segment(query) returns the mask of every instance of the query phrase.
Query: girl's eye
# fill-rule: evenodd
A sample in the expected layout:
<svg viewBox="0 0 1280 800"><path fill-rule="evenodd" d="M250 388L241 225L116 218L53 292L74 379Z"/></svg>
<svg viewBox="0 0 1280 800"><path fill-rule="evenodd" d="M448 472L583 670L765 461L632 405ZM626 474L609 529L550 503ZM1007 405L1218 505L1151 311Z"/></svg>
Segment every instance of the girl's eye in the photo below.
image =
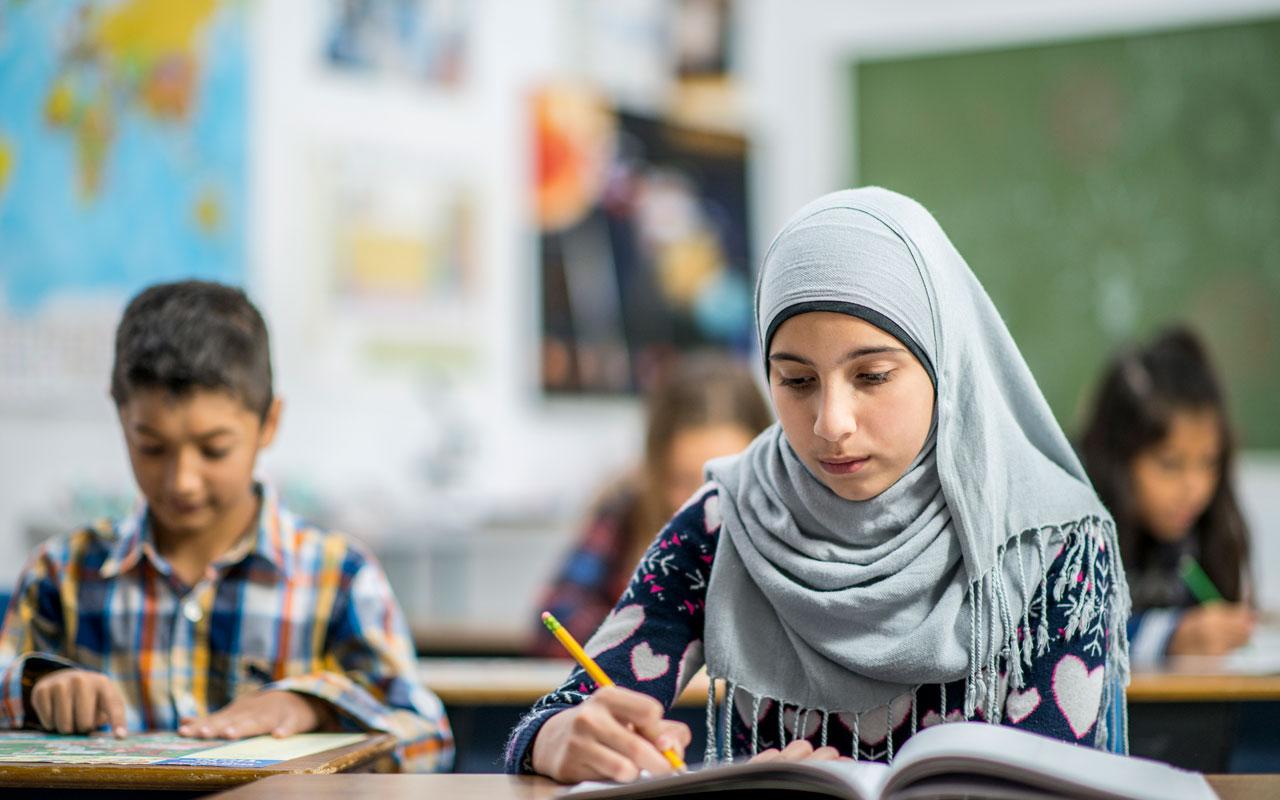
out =
<svg viewBox="0 0 1280 800"><path fill-rule="evenodd" d="M889 371L874 373L860 373L857 378L862 382L874 385L883 384L889 380L890 373Z"/></svg>
<svg viewBox="0 0 1280 800"><path fill-rule="evenodd" d="M164 448L159 446L150 445L148 446L142 446L138 447L138 452L142 455L150 457L156 457L162 455L164 452Z"/></svg>
<svg viewBox="0 0 1280 800"><path fill-rule="evenodd" d="M798 377L790 378L783 376L779 376L779 384L784 387L799 389L805 388L811 384L813 378L807 377Z"/></svg>
<svg viewBox="0 0 1280 800"><path fill-rule="evenodd" d="M202 452L206 458L210 460L219 460L228 455L229 451L224 449L218 450L213 450L207 449Z"/></svg>

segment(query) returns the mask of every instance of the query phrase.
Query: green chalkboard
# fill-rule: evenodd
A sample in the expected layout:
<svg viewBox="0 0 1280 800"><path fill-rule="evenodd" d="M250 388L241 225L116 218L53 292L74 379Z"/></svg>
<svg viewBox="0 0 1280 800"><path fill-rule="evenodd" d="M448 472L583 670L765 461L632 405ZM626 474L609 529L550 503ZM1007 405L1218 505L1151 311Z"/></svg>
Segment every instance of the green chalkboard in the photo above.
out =
<svg viewBox="0 0 1280 800"><path fill-rule="evenodd" d="M1101 366L1113 349L1174 320L1189 320L1206 338L1227 386L1243 446L1280 449L1280 19L1258 22L964 53L857 61L852 65L853 185L882 185L915 197L932 210L995 300L1063 426L1074 434Z"/></svg>

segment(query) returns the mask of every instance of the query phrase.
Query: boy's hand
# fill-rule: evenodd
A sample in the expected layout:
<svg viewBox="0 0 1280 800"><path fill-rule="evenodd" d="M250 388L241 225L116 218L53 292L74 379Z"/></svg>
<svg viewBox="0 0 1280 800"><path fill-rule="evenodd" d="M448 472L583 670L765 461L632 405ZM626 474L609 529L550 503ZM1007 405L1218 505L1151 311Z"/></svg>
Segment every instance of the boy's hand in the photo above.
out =
<svg viewBox="0 0 1280 800"><path fill-rule="evenodd" d="M603 779L623 782L634 781L643 769L656 776L669 775L674 771L661 751L672 747L681 755L691 740L689 728L682 723L663 719L663 706L650 696L620 687L605 687L599 689L581 704L557 713L545 722L534 739L532 757L534 771L564 783Z"/></svg>
<svg viewBox="0 0 1280 800"><path fill-rule="evenodd" d="M127 734L125 702L119 689L106 675L88 670L73 668L63 668L40 678L31 689L30 703L43 729L65 734L90 732L108 724L116 738L122 738Z"/></svg>
<svg viewBox="0 0 1280 800"><path fill-rule="evenodd" d="M329 727L337 720L331 705L322 700L288 690L267 690L238 699L216 713L197 718L184 718L178 730L179 735L202 739L240 739L269 733L277 738Z"/></svg>

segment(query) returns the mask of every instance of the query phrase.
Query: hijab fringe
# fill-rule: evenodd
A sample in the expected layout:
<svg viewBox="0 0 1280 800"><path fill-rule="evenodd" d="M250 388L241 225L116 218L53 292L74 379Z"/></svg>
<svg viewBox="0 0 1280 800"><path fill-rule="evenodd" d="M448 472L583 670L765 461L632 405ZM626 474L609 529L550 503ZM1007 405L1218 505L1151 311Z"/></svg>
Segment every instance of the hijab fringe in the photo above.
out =
<svg viewBox="0 0 1280 800"><path fill-rule="evenodd" d="M966 720L978 715L994 725L1002 720L1006 693L1002 686L1000 667L1004 666L1010 689L1025 687L1025 668L1047 652L1049 643L1048 614L1050 599L1068 612L1063 634L1066 639L1087 638L1086 649L1106 656L1102 703L1094 738L1094 747L1128 753L1127 739L1114 748L1110 739L1113 727L1127 734L1127 716L1123 696L1129 673L1126 621L1131 607L1123 570L1099 556L1110 548L1113 559L1119 556L1118 541L1112 521L1091 515L1069 523L1026 531L997 550L997 566L1008 556L1018 559L1017 592L1022 601L1016 615L1004 571L996 567L969 584L970 626L969 664L962 713ZM709 682L706 716L707 743L705 757L708 764L732 759L731 735L734 694L744 690L751 699L751 755L759 753L759 708L766 699L777 705L779 749L789 741L784 718L788 703L715 676ZM806 708L796 704L791 742L805 737L810 712L822 716L820 746L826 745L828 718L840 709ZM1028 593L1024 549L1033 547L1042 567L1037 590ZM1052 587L1048 586L1049 545L1062 540L1064 562ZM877 709L847 709L853 714L853 759L861 758L861 715ZM884 704L887 760L892 763L894 751L892 703ZM918 694L922 684L909 689L911 734L918 728ZM727 690L720 715L715 712L715 681L723 679ZM947 720L945 684L939 684L940 719ZM1038 630L1032 633L1030 618L1033 612L1039 616Z"/></svg>

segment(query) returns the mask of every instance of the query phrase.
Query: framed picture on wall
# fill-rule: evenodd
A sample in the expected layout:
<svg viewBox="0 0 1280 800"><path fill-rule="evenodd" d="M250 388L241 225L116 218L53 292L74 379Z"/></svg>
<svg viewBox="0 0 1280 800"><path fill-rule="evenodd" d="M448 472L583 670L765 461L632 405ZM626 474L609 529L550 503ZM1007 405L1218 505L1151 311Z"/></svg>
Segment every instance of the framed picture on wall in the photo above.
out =
<svg viewBox="0 0 1280 800"><path fill-rule="evenodd" d="M751 302L752 266L748 243L747 142L740 135L681 127L663 120L619 111L588 89L557 86L537 93L532 103L536 171L534 205L538 224L541 384L547 394L623 394L643 390L668 359L685 350L717 348L746 355L752 348Z"/></svg>

